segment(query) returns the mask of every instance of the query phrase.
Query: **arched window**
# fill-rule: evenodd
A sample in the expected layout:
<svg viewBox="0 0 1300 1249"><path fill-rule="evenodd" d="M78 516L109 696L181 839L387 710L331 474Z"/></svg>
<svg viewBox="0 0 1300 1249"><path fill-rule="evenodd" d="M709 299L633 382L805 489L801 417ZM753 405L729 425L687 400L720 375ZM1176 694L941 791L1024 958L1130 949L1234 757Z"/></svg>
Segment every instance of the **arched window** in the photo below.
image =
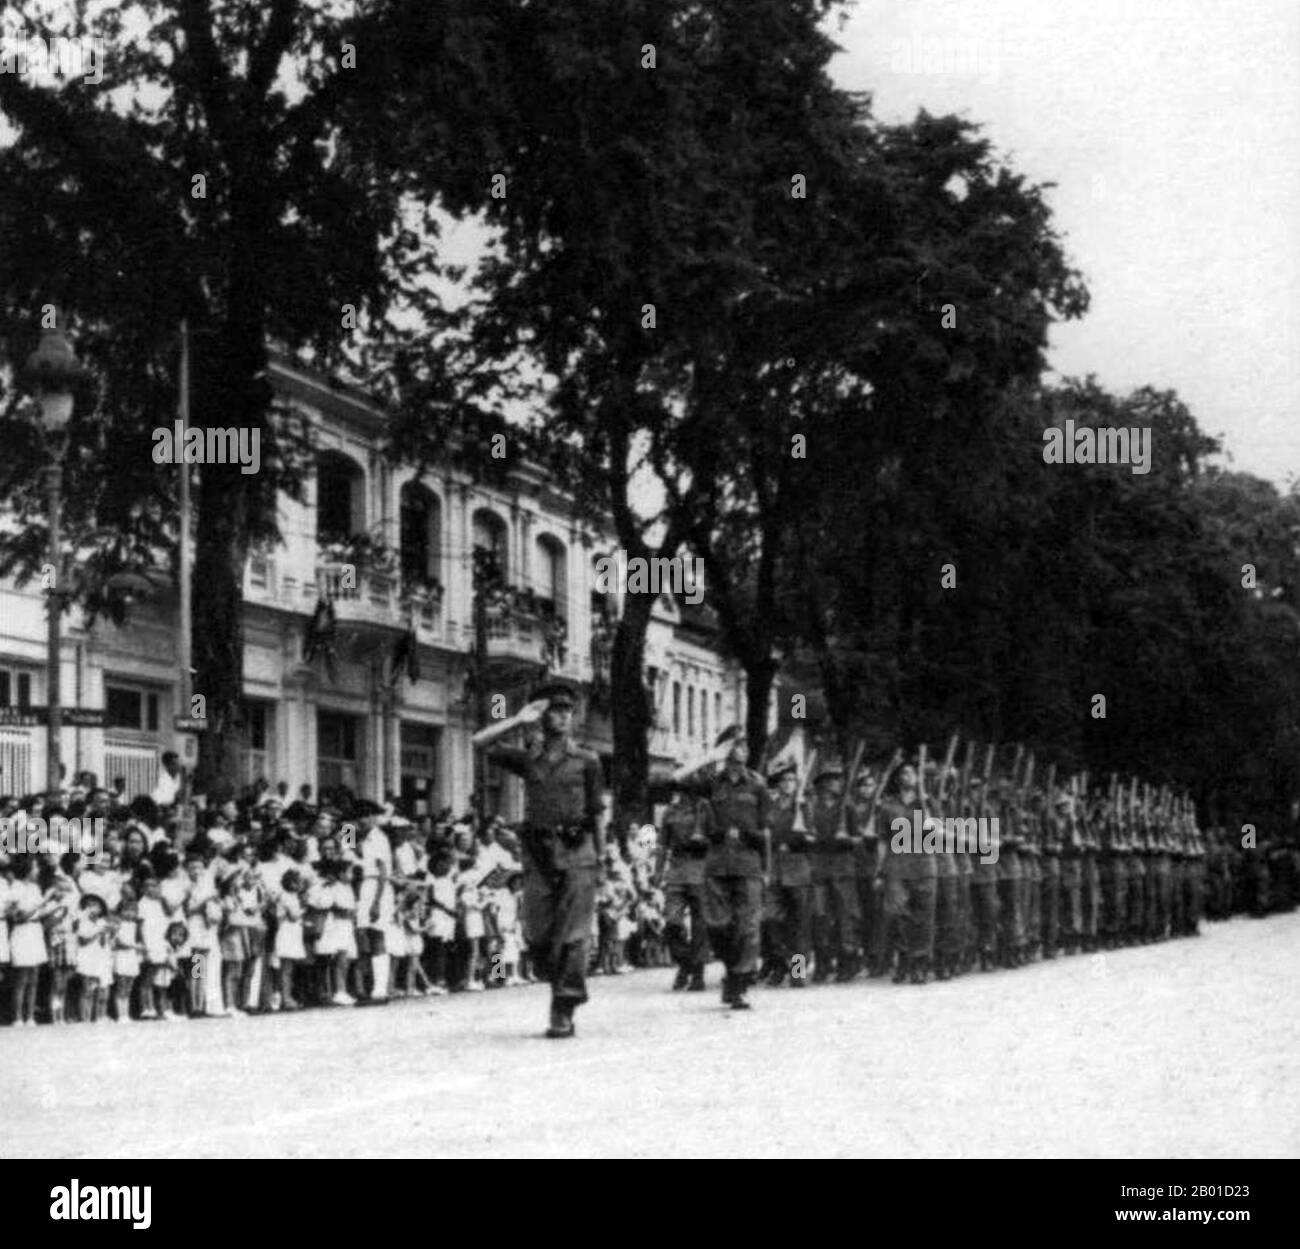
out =
<svg viewBox="0 0 1300 1249"><path fill-rule="evenodd" d="M495 558L497 570L503 582L508 580L508 535L505 521L495 513L486 509L478 509L472 516L472 541L475 549L491 552Z"/></svg>
<svg viewBox="0 0 1300 1249"><path fill-rule="evenodd" d="M674 681L672 687L672 717L673 733L675 737L679 737L681 733L681 695L682 691L680 682Z"/></svg>
<svg viewBox="0 0 1300 1249"><path fill-rule="evenodd" d="M366 533L365 473L358 463L341 452L329 450L319 453L316 463L316 492L317 536L320 543L345 542L351 538Z"/></svg>
<svg viewBox="0 0 1300 1249"><path fill-rule="evenodd" d="M706 745L710 742L709 725L709 713L708 696L707 691L702 691L700 703L701 731L701 737Z"/></svg>
<svg viewBox="0 0 1300 1249"><path fill-rule="evenodd" d="M695 735L695 689L692 685L687 687L687 736L693 739Z"/></svg>
<svg viewBox="0 0 1300 1249"><path fill-rule="evenodd" d="M567 614L567 569L565 547L555 538L549 534L538 537L536 544L536 573L533 587L537 595L563 619Z"/></svg>
<svg viewBox="0 0 1300 1249"><path fill-rule="evenodd" d="M438 497L420 483L411 482L402 487L400 508L401 575L404 581L415 586L441 580L440 553L441 540L440 509Z"/></svg>

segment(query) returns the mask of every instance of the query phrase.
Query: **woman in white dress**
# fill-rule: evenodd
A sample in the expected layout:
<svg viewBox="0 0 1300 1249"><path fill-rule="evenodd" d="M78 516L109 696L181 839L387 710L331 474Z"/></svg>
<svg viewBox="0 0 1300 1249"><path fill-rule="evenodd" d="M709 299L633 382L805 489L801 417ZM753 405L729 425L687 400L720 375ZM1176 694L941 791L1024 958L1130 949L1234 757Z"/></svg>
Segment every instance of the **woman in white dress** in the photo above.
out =
<svg viewBox="0 0 1300 1249"><path fill-rule="evenodd" d="M11 990L12 1017L16 1026L33 1027L38 970L47 960L43 919L47 905L33 876L35 861L30 855L20 855L11 862L12 882L9 889L8 918L11 925L9 937L12 985Z"/></svg>

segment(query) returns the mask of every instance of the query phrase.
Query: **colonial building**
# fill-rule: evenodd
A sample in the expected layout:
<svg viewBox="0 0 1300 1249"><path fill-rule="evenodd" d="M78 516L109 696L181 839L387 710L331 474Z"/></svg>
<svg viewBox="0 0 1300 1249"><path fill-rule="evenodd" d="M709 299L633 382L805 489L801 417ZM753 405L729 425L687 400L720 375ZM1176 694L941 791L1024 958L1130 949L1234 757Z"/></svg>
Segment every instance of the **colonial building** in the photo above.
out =
<svg viewBox="0 0 1300 1249"><path fill-rule="evenodd" d="M613 550L614 538L585 524L539 469L520 465L504 489L482 485L447 465L425 473L387 461L381 450L389 415L357 393L284 363L272 371L279 393L309 418L316 431L316 466L301 502L281 498L281 545L250 557L244 579L245 640L243 666L246 726L240 782L259 778L321 788L344 784L365 795L401 794L420 810L466 809L473 783L471 740L479 696L514 710L542 675L569 678L588 695L587 741L608 762L611 748L606 664L620 597L599 593L593 565ZM176 746L175 718L189 714L179 703L176 600L164 598L136 607L125 627L67 616L61 660L64 706L104 710L103 727L65 726L61 754L70 772L90 769L106 783L123 776L129 795L152 789L162 751ZM657 710L650 753L660 761L698 757L722 727L743 717L743 685L738 670L719 655L712 613L664 594L657 602L646 643L646 684ZM37 790L45 777L45 729L22 722L21 708L45 702L45 601L39 584L0 587L0 793ZM475 659L475 567L496 571L485 599L486 660ZM488 775L488 808L519 814L519 782L495 773Z"/></svg>

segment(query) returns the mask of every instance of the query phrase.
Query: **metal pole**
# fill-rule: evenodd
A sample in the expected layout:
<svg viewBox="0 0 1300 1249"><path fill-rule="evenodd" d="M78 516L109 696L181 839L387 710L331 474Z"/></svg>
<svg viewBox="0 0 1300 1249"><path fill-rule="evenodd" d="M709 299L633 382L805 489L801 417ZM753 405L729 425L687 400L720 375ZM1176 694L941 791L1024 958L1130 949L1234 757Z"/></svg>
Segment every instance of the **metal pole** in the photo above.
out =
<svg viewBox="0 0 1300 1249"><path fill-rule="evenodd" d="M62 719L60 669L61 652L62 574L60 550L62 462L56 457L47 470L48 492L48 561L51 566L52 577L48 595L47 682L47 792L54 793L61 789L61 741Z"/></svg>
<svg viewBox="0 0 1300 1249"><path fill-rule="evenodd" d="M178 654L180 703L179 714L188 718L191 713L192 688L191 527L190 466L184 462L183 445L189 418L190 369L188 324L184 319L181 324L181 346L178 411L182 427L180 453L177 457L179 477L179 586ZM182 773L179 797L185 811L190 797L190 770L185 763L186 752L182 752ZM188 816L182 816L185 822L188 833Z"/></svg>
<svg viewBox="0 0 1300 1249"><path fill-rule="evenodd" d="M474 679L475 732L485 727L488 719L487 660L488 631L487 626L486 578L475 568L474 585ZM475 812L481 829L485 820L487 803L486 798L487 764L485 753L481 750L474 751Z"/></svg>

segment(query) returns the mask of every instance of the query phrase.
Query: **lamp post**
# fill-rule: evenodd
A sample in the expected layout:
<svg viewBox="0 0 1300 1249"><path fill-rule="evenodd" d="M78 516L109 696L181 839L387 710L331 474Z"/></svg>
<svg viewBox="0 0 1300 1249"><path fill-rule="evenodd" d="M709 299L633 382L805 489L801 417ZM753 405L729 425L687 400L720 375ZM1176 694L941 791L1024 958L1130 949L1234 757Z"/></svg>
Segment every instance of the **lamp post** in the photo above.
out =
<svg viewBox="0 0 1300 1249"><path fill-rule="evenodd" d="M63 330L56 328L43 328L38 346L25 363L24 380L37 397L45 447L51 459L47 467L48 562L47 711L47 792L56 793L61 789L61 743L62 717L60 671L61 649L61 619L65 597L60 535L63 462L67 447L67 429L74 403L73 387L79 372L72 346Z"/></svg>

